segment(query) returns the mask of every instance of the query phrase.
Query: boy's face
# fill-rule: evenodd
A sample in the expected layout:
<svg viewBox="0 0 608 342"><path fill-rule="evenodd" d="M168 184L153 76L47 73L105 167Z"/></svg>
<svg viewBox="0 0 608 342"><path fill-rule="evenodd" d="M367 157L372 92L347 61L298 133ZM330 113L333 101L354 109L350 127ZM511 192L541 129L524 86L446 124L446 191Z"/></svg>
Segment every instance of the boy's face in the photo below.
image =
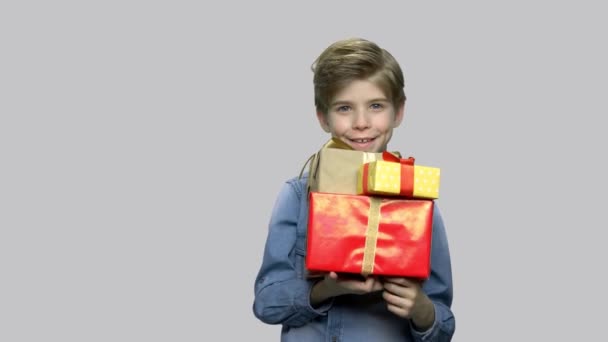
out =
<svg viewBox="0 0 608 342"><path fill-rule="evenodd" d="M392 130L400 124L403 118L404 106L395 109L391 101L376 84L367 80L356 80L337 93L331 101L326 114L317 111L317 116L322 128L327 132L346 143L356 150L368 152L380 152L385 151L392 135Z"/></svg>

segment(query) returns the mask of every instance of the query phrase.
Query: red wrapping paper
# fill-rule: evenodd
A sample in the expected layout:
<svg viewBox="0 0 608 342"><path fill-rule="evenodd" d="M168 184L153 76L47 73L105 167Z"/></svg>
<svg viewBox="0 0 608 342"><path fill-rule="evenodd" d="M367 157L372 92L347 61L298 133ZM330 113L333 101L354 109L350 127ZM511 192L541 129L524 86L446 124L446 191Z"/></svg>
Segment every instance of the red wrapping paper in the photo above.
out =
<svg viewBox="0 0 608 342"><path fill-rule="evenodd" d="M430 273L430 255L432 230L433 200L419 199L383 198L366 196L310 192L306 264L309 272L329 271L349 273L412 277L426 279Z"/></svg>

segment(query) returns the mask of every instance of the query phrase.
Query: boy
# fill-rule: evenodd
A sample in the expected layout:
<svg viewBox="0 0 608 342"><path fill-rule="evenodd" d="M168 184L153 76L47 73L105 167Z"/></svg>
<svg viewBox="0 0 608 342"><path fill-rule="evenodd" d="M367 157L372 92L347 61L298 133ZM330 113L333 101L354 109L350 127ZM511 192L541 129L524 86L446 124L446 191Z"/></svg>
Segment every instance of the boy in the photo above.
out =
<svg viewBox="0 0 608 342"><path fill-rule="evenodd" d="M309 279L305 267L305 259L308 205L307 200L306 176L287 181L280 192L272 212L262 265L255 283L254 315L267 324L282 324L281 341L367 341L450 341L455 329L455 320L450 308L452 300L452 284L450 258L445 230L438 208L434 208L430 276L423 284L413 279L371 276L366 278L341 277L332 271L323 278ZM399 65L389 53L372 42L362 39L347 39L331 44L313 63L315 99L318 120L323 130L346 143L356 150L371 152L381 152L386 150L394 130L403 120L405 100L403 74Z"/></svg>

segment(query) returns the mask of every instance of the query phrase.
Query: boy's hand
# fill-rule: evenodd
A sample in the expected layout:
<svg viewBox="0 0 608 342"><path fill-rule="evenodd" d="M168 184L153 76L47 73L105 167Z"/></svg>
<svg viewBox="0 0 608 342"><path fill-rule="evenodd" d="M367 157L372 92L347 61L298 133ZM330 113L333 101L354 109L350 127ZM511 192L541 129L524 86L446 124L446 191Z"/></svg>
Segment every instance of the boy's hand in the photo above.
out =
<svg viewBox="0 0 608 342"><path fill-rule="evenodd" d="M352 276L347 275L343 276L339 275L335 272L331 272L326 275L324 281L326 282L326 286L331 289L335 296L346 294L364 294L384 289L381 281L374 277Z"/></svg>
<svg viewBox="0 0 608 342"><path fill-rule="evenodd" d="M383 278L383 289L384 287L383 297L387 304L388 310L398 316L411 319L418 331L424 331L431 327L434 321L435 317L434 305L428 297L422 290L420 281L407 278Z"/></svg>
<svg viewBox="0 0 608 342"><path fill-rule="evenodd" d="M333 297L346 294L364 294L382 290L383 288L382 282L378 279L373 277L370 277L359 279L352 277L341 277L335 272L329 272L323 279L315 284L311 292L311 303L314 307L327 299Z"/></svg>

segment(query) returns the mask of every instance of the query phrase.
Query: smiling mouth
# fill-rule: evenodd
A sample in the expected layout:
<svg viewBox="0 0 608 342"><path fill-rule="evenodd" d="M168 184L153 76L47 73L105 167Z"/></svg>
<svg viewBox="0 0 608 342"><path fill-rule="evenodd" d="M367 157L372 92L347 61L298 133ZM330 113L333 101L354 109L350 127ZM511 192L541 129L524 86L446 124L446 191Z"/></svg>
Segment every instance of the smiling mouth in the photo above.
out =
<svg viewBox="0 0 608 342"><path fill-rule="evenodd" d="M365 138L363 139L348 139L351 141L357 143L367 143L375 140L375 138Z"/></svg>

